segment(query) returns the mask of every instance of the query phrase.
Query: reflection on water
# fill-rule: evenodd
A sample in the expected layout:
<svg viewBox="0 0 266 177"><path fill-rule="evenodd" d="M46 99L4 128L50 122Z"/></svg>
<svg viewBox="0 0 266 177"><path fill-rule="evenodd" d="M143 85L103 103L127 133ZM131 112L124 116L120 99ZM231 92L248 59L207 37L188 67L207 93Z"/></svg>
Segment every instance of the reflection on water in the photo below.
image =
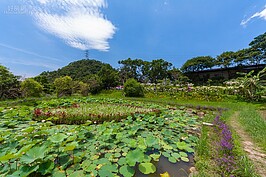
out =
<svg viewBox="0 0 266 177"><path fill-rule="evenodd" d="M136 170L135 177L160 177L160 174L167 172L169 173L170 177L188 177L190 172L189 169L193 166L194 166L193 156L191 155L189 155L189 157L190 161L188 163L181 161L174 164L168 161L168 159L163 156L160 157L159 162L155 162L154 165L155 165L157 169L155 173L153 174L148 175L142 174L136 167Z"/></svg>

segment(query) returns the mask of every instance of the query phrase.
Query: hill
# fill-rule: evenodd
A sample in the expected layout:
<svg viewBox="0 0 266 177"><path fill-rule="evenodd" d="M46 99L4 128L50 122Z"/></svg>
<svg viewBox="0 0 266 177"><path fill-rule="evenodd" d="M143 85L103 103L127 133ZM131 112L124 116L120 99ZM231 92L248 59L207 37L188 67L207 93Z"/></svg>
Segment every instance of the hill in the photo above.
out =
<svg viewBox="0 0 266 177"><path fill-rule="evenodd" d="M84 77L92 74L96 74L100 71L103 66L109 65L110 64L103 63L100 61L87 59L83 59L81 60L69 63L68 65L57 70L56 71L48 72L47 71L40 74L40 76L46 76L49 81L52 82L57 78L61 76L66 76L66 75L70 76L73 80L83 80Z"/></svg>

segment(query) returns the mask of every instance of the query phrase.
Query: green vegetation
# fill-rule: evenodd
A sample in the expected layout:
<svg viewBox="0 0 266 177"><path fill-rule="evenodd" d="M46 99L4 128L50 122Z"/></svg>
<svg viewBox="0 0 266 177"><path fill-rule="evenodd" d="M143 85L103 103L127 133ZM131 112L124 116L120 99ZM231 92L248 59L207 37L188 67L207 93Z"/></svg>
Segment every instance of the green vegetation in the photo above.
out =
<svg viewBox="0 0 266 177"><path fill-rule="evenodd" d="M31 78L24 80L21 84L21 88L22 96L27 97L40 97L42 94L43 90L43 86L39 83L33 79Z"/></svg>
<svg viewBox="0 0 266 177"><path fill-rule="evenodd" d="M265 39L266 33L255 38L250 44L250 47L236 52L224 52L215 58L208 56L196 57L187 61L180 70L168 62L162 59L147 61L140 59L129 59L118 61L121 66L118 70L107 64L94 60L82 60L71 63L67 66L52 72L43 72L40 76L19 81L20 77L14 75L5 67L0 64L0 97L1 101L0 112L0 176L8 177L27 176L90 176L94 177L133 176L139 173L147 175L157 175L158 168L157 163L164 159L167 165L184 163L191 166L194 157L197 172L193 172L193 176L258 176L254 170L252 162L244 151L237 132L233 128L233 122L240 123L244 130L261 149L266 153L266 143L265 138L266 122L257 111L261 104L265 104L265 74L266 68L256 74L252 71L236 79L214 85L212 80L206 81L207 86L194 86L185 75L188 72L205 70L217 66L227 68L234 65L257 65L265 62ZM190 173L189 169L182 169L186 174ZM161 175L169 175L166 171ZM7 100L14 98L18 100Z"/></svg>
<svg viewBox="0 0 266 177"><path fill-rule="evenodd" d="M72 79L70 76L63 76L65 77L56 78L54 82L55 87L57 96L59 97L71 95L72 93L73 84Z"/></svg>
<svg viewBox="0 0 266 177"><path fill-rule="evenodd" d="M258 145L266 152L266 143L265 134L266 126L266 122L265 120L261 118L261 117L257 110L253 107L255 106L250 105L250 106L243 107L242 111L240 113L239 118L240 122L243 126L245 128L246 132L248 132Z"/></svg>
<svg viewBox="0 0 266 177"><path fill-rule="evenodd" d="M73 176L79 174L79 176L91 175L106 176L113 176L120 174L124 176L134 176L135 166L144 174L149 174L155 172L156 168L152 161L158 161L161 156L168 158L171 163L175 163L179 161L189 162L188 153L194 152L194 148L198 139L195 129L200 127L199 118L185 110L179 110L173 107L155 104L145 103L146 110L155 108L161 110L160 114L150 112L146 113L135 113L134 116L128 116L118 122L111 120L102 124L96 124L92 122L88 122L84 125L55 125L49 121L38 122L31 120L33 116L33 107L27 107L23 106L10 109L10 107L1 108L1 141L0 158L2 165L0 168L0 173L5 176L32 175L50 175ZM57 105L66 106L71 105L71 102L89 102L93 103L106 102L116 104L144 105L142 102L132 102L123 100L111 99L85 99L66 99L46 101L41 102L38 107Z"/></svg>
<svg viewBox="0 0 266 177"><path fill-rule="evenodd" d="M0 99L16 98L20 96L19 87L19 80L18 82L19 77L15 76L5 67L1 65L0 66Z"/></svg>
<svg viewBox="0 0 266 177"><path fill-rule="evenodd" d="M134 79L128 79L124 85L124 90L126 98L127 97L143 97L144 95L144 90L142 86Z"/></svg>

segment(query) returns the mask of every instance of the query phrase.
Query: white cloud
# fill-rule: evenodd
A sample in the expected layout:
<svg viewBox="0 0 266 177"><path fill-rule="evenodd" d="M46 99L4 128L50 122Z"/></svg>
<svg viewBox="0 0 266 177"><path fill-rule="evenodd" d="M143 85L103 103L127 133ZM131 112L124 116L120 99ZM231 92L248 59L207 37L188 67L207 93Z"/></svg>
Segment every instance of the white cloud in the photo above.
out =
<svg viewBox="0 0 266 177"><path fill-rule="evenodd" d="M106 8L107 4L105 0L36 0L31 0L30 3L33 10L33 15L36 20L37 25L42 29L62 39L69 45L75 48L84 50L89 49L94 49L102 51L106 51L110 48L109 45L108 40L112 38L115 33L116 29L114 25L110 21L106 19L101 11L102 8Z"/></svg>
<svg viewBox="0 0 266 177"><path fill-rule="evenodd" d="M251 20L255 18L264 18L262 19L266 20L266 5L263 10L259 12L257 12L247 19L243 20L242 19L241 25L244 26Z"/></svg>

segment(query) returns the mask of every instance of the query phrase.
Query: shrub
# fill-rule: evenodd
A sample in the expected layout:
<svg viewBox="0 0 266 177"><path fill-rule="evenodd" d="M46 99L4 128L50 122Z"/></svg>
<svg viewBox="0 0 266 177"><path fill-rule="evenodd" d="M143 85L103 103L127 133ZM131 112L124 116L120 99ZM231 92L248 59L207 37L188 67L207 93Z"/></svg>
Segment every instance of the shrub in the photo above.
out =
<svg viewBox="0 0 266 177"><path fill-rule="evenodd" d="M72 90L73 82L71 77L69 76L63 76L65 77L56 78L54 82L55 88L56 88L56 92L58 97L65 96L73 95L72 94Z"/></svg>
<svg viewBox="0 0 266 177"><path fill-rule="evenodd" d="M43 91L43 86L38 82L31 78L25 80L21 83L21 87L22 95L25 97L40 97Z"/></svg>
<svg viewBox="0 0 266 177"><path fill-rule="evenodd" d="M142 86L134 79L129 79L125 82L124 87L124 92L126 97L143 97L144 95L144 90Z"/></svg>

